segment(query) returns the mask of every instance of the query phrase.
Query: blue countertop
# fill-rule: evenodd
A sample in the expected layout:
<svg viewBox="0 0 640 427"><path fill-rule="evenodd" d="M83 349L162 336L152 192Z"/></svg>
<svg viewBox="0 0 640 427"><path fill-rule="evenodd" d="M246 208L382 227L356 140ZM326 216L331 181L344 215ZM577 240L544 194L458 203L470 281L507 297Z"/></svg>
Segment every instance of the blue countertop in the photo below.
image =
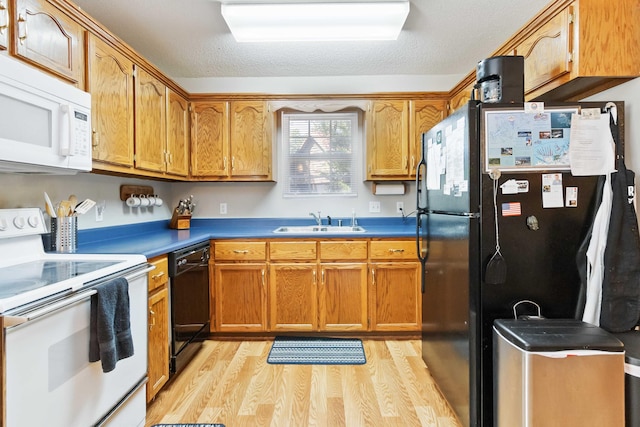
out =
<svg viewBox="0 0 640 427"><path fill-rule="evenodd" d="M391 217L387 218L358 218L358 224L367 230L363 233L327 234L277 234L272 231L281 226L314 225L309 219L266 218L228 219L191 219L191 229L183 230L169 229L169 221L160 221L84 230L78 232L78 253L99 253L110 254L129 253L142 254L149 258L164 254L211 239L284 238L288 239L305 238L363 238L414 237L416 230L416 217ZM351 220L342 220L346 225Z"/></svg>

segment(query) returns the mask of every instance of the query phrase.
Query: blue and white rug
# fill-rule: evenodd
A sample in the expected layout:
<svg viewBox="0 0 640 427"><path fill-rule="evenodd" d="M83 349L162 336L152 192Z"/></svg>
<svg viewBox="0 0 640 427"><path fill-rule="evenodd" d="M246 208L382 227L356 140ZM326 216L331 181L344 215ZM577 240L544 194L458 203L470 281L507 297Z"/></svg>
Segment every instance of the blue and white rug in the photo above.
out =
<svg viewBox="0 0 640 427"><path fill-rule="evenodd" d="M178 424L155 424L150 427L225 427L224 424L214 423L216 424L206 423L195 423L197 424L191 423L180 423Z"/></svg>
<svg viewBox="0 0 640 427"><path fill-rule="evenodd" d="M360 365L366 363L366 358L362 342L360 339L305 337L291 337L277 336L274 341L267 360L268 364L315 364L338 365Z"/></svg>

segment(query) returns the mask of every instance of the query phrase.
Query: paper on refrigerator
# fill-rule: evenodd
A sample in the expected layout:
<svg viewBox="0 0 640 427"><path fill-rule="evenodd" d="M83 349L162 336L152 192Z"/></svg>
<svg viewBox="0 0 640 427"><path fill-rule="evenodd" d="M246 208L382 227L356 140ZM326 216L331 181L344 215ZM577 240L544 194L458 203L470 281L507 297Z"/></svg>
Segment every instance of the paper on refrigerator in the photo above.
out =
<svg viewBox="0 0 640 427"><path fill-rule="evenodd" d="M571 122L570 141L569 155L572 175L579 176L604 175L615 171L615 144L612 137L609 125L609 114L600 114L598 110L598 114L594 115L573 114Z"/></svg>

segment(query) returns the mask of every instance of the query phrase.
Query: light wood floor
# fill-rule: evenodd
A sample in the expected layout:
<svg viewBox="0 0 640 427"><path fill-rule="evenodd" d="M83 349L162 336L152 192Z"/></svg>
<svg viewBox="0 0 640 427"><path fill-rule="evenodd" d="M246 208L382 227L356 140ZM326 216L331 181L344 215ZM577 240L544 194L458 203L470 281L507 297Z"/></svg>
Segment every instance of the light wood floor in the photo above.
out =
<svg viewBox="0 0 640 427"><path fill-rule="evenodd" d="M367 361L366 365L271 365L266 362L272 341L208 341L184 371L162 390L148 408L146 426L158 423L223 423L227 427L285 426L289 427L326 426L334 427L399 426L460 427L455 416L435 385L421 357L420 341L389 341L365 340L364 345Z"/></svg>

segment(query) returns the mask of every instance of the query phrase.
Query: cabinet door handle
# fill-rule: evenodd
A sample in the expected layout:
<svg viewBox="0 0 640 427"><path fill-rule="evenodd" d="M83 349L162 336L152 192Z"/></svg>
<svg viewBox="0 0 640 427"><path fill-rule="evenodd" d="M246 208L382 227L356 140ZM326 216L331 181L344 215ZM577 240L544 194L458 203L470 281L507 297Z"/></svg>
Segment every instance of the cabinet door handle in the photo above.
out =
<svg viewBox="0 0 640 427"><path fill-rule="evenodd" d="M149 313L151 317L152 322L149 323L149 329L152 329L154 325L155 327L156 322L155 315L156 314L153 310L149 309Z"/></svg>
<svg viewBox="0 0 640 427"><path fill-rule="evenodd" d="M404 249L394 249L393 248L389 249L389 252L392 253L403 253L404 251Z"/></svg>
<svg viewBox="0 0 640 427"><path fill-rule="evenodd" d="M223 159L223 170L225 170L226 172L227 166L227 158L226 155Z"/></svg>
<svg viewBox="0 0 640 427"><path fill-rule="evenodd" d="M24 44L24 41L27 37L28 32L27 29L27 24L26 19L23 14L24 13L19 13L18 18L18 37L20 44Z"/></svg>
<svg viewBox="0 0 640 427"><path fill-rule="evenodd" d="M261 271L261 276L263 290L265 287L265 271L263 268Z"/></svg>
<svg viewBox="0 0 640 427"><path fill-rule="evenodd" d="M375 273L375 269L373 268L371 269L372 279L372 285L375 286L376 284Z"/></svg>
<svg viewBox="0 0 640 427"><path fill-rule="evenodd" d="M313 282L314 286L317 285L317 274L315 270L314 270L312 274L313 274Z"/></svg>
<svg viewBox="0 0 640 427"><path fill-rule="evenodd" d="M6 28L7 30L8 27L8 10L7 6L5 2L0 2L0 34L4 34Z"/></svg>
<svg viewBox="0 0 640 427"><path fill-rule="evenodd" d="M97 129L93 129L92 132L92 145L93 147L97 147L99 144L100 139L99 134L96 130Z"/></svg>
<svg viewBox="0 0 640 427"><path fill-rule="evenodd" d="M321 281L322 285L325 285L326 284L325 279L325 271L323 268L321 271Z"/></svg>

